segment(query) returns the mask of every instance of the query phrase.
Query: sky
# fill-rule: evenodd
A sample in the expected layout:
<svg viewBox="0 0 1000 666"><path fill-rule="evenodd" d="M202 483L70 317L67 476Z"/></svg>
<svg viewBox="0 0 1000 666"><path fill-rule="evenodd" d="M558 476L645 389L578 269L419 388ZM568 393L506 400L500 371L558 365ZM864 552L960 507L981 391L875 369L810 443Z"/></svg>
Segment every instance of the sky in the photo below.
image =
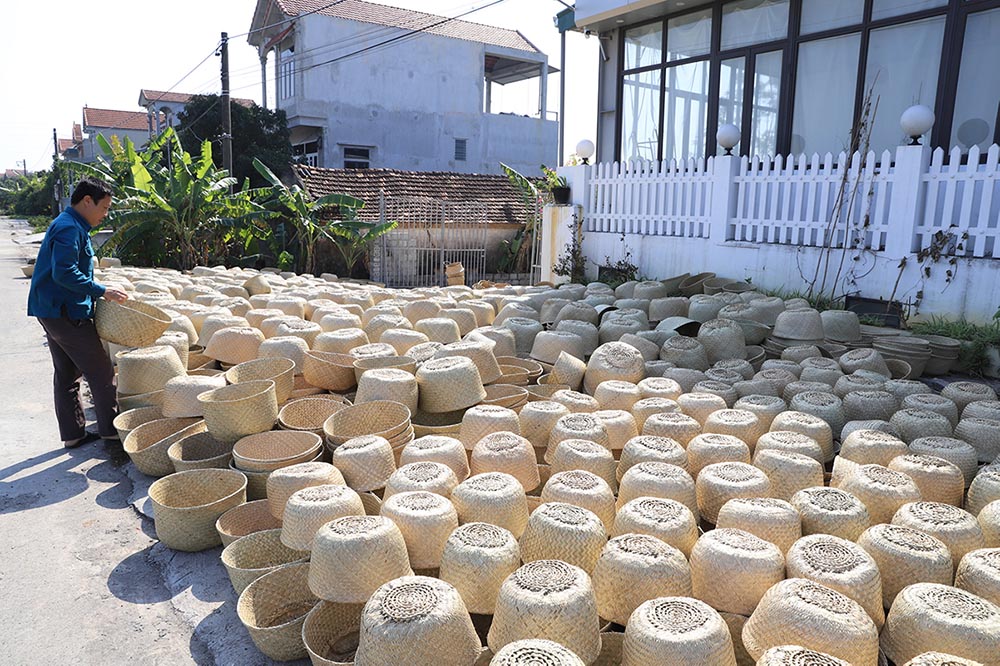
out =
<svg viewBox="0 0 1000 666"><path fill-rule="evenodd" d="M81 122L83 106L137 111L140 88L204 94L219 92L219 58L214 55L222 30L230 33L231 94L260 101L260 66L256 50L240 34L248 31L256 3L252 0L178 0L153 4L131 0L93 0L89 2L54 0L41 6L26 2L8 3L0 46L0 89L6 91L0 109L0 169L21 169L23 159L30 171L50 168L53 159L52 128L56 128L60 138L70 138L73 122ZM598 39L571 32L567 35L566 122L566 153L570 153L581 138L596 140ZM548 55L550 65L561 69L558 34L552 18L565 7L555 0L504 0L498 4L467 15L462 19L515 29ZM493 110L531 113L537 109L537 99L531 84L494 85ZM449 17L489 4L489 0L373 0L381 3ZM548 101L552 119L559 110L559 74L550 75ZM269 93L274 90L273 81L268 82Z"/></svg>

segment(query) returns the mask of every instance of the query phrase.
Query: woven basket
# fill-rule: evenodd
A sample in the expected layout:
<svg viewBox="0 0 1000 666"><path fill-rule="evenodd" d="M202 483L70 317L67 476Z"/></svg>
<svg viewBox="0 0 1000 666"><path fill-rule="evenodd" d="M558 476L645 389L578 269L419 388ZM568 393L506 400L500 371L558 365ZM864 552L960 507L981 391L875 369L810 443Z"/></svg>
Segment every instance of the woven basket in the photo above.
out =
<svg viewBox="0 0 1000 666"><path fill-rule="evenodd" d="M253 472L270 472L280 468L312 460L321 449L322 439L313 433L301 431L267 431L240 438L235 444L233 450L233 459L236 466L242 470Z"/></svg>
<svg viewBox="0 0 1000 666"><path fill-rule="evenodd" d="M520 541L522 560L526 562L540 560L557 559L579 567L589 573L593 568L607 539L606 529L598 516L587 509L561 502L545 502L532 512Z"/></svg>
<svg viewBox="0 0 1000 666"><path fill-rule="evenodd" d="M215 529L216 522L225 512L246 501L246 479L242 474L230 470L212 469L203 469L176 473L155 482L150 486L149 496L153 506L154 522L158 539L165 545L173 549L192 552L206 549L221 544L220 534Z"/></svg>
<svg viewBox="0 0 1000 666"><path fill-rule="evenodd" d="M494 471L507 473L517 478L527 492L539 486L539 476L535 451L528 440L511 432L494 432L483 437L475 444L470 456L470 468L473 475Z"/></svg>
<svg viewBox="0 0 1000 666"><path fill-rule="evenodd" d="M764 595L757 609L744 626L743 643L751 657L759 659L767 649L782 645L795 644L831 655L853 664L877 664L879 645L877 629L863 608L853 600L821 584L799 578L791 578L776 584Z"/></svg>
<svg viewBox="0 0 1000 666"><path fill-rule="evenodd" d="M704 292L704 285L705 281L716 276L716 274L711 272L705 272L694 275L689 275L683 278L676 286L682 295L687 297Z"/></svg>
<svg viewBox="0 0 1000 666"><path fill-rule="evenodd" d="M903 441L887 433L875 430L864 429L854 431L844 439L839 454L842 457L859 464L877 464L886 466L895 458L900 455L906 454L909 450Z"/></svg>
<svg viewBox="0 0 1000 666"><path fill-rule="evenodd" d="M139 471L150 476L162 477L171 474L175 471L167 452L172 444L185 437L205 430L204 422L196 418L184 419L161 419L149 422L139 426L130 432L123 442L123 448Z"/></svg>
<svg viewBox="0 0 1000 666"><path fill-rule="evenodd" d="M975 550L964 556L956 570L955 583L956 587L967 591L1000 607L1000 548L995 547Z"/></svg>
<svg viewBox="0 0 1000 666"><path fill-rule="evenodd" d="M302 487L277 504L283 506L281 536L281 543L296 550L312 551L315 534L325 523L347 516L366 515L366 510L363 499L354 491L340 484L329 483ZM275 506L273 498L269 496L269 506L273 515Z"/></svg>
<svg viewBox="0 0 1000 666"><path fill-rule="evenodd" d="M351 439L332 451L332 462L342 473L348 486L360 492L376 490L384 487L388 479L396 469L396 462L391 444L385 438L377 436L362 436Z"/></svg>
<svg viewBox="0 0 1000 666"><path fill-rule="evenodd" d="M417 366L416 360L410 356L387 355L383 356L356 359L353 363L354 373L356 382L360 382L362 376L367 370L380 369L392 369L401 370L411 374L415 374Z"/></svg>
<svg viewBox="0 0 1000 666"><path fill-rule="evenodd" d="M921 493L922 499L929 502L940 502L958 507L962 505L964 494L964 477L961 470L951 462L934 456L914 454L907 454L896 457L887 465L889 469L907 474L914 481Z"/></svg>
<svg viewBox="0 0 1000 666"><path fill-rule="evenodd" d="M174 349L166 344L118 352L116 356L118 370L117 387L122 394L135 395L162 390L170 379L185 376L187 371Z"/></svg>
<svg viewBox="0 0 1000 666"><path fill-rule="evenodd" d="M319 461L289 464L284 464L269 475L266 484L267 497L272 515L278 518L283 518L287 502L292 495L300 490L310 487L332 485L343 488L344 480L338 469L328 463ZM300 547L301 550L308 550L308 547ZM360 503L356 504L360 512Z"/></svg>
<svg viewBox="0 0 1000 666"><path fill-rule="evenodd" d="M344 604L321 601L307 615L302 627L302 639L313 666L353 666L355 653L358 647L360 622L364 604Z"/></svg>
<svg viewBox="0 0 1000 666"><path fill-rule="evenodd" d="M327 390L338 392L344 392L350 390L356 383L354 366L355 359L347 354L343 354L320 351L307 351L304 355L302 365L303 376L310 385Z"/></svg>
<svg viewBox="0 0 1000 666"><path fill-rule="evenodd" d="M797 510L787 501L771 498L736 498L728 501L720 510L717 521L717 528L731 528L741 530L774 544L784 554L801 536L801 520Z"/></svg>
<svg viewBox="0 0 1000 666"><path fill-rule="evenodd" d="M540 496L542 502L561 502L575 505L590 510L599 517L609 532L613 525L616 510L614 493L606 481L595 474L579 469L553 473L543 487Z"/></svg>
<svg viewBox="0 0 1000 666"><path fill-rule="evenodd" d="M451 494L451 499L456 508L461 523L485 522L507 529L516 538L520 538L524 531L528 521L528 509L527 500L523 486L513 476L500 472L490 472L470 477L455 487Z"/></svg>
<svg viewBox="0 0 1000 666"><path fill-rule="evenodd" d="M802 531L803 535L816 534L829 534L854 541L872 522L867 509L858 498L848 492L836 488L810 487L797 492L792 497L790 502L799 512L802 522Z"/></svg>
<svg viewBox="0 0 1000 666"><path fill-rule="evenodd" d="M258 649L268 657L278 661L287 661L305 657L307 653L302 638L302 627L306 616L319 601L307 586L307 579L312 565L305 563L293 563L281 567L253 581L241 594L237 603L237 615L246 628Z"/></svg>
<svg viewBox="0 0 1000 666"><path fill-rule="evenodd" d="M687 506L679 501L666 498L642 496L628 502L619 509L611 535L615 537L630 534L643 534L654 537L675 548L685 555L689 556L698 538L698 530L695 516Z"/></svg>
<svg viewBox="0 0 1000 666"><path fill-rule="evenodd" d="M239 384L253 381L272 380L275 384L275 396L278 404L282 404L287 401L294 387L295 363L289 359L275 358L256 359L238 364L226 371L226 380L231 384Z"/></svg>
<svg viewBox="0 0 1000 666"><path fill-rule="evenodd" d="M738 497L767 497L770 492L770 481L762 471L746 463L734 462L710 464L701 471L696 480L696 489L699 512L702 518L714 524L717 520L718 512L726 501Z"/></svg>
<svg viewBox="0 0 1000 666"><path fill-rule="evenodd" d="M712 664L736 666L733 644L728 627L719 614L707 604L697 599L677 596L668 596L645 602L636 609L625 630L622 652L621 666L641 666L651 664Z"/></svg>
<svg viewBox="0 0 1000 666"><path fill-rule="evenodd" d="M405 432L410 426L410 411L404 404L388 401L373 401L364 404L349 406L334 413L324 422L323 429L329 445L338 446L355 437L372 434L391 439Z"/></svg>
<svg viewBox="0 0 1000 666"><path fill-rule="evenodd" d="M280 528L282 522L271 515L266 499L263 499L244 503L226 511L216 522L216 528L224 548L244 536L262 531Z"/></svg>
<svg viewBox="0 0 1000 666"><path fill-rule="evenodd" d="M235 384L223 388L215 389L199 395L198 400L202 403L207 428L217 439L234 442L245 436L270 430L276 421L278 412L275 389L275 382L271 380L258 380Z"/></svg>
<svg viewBox="0 0 1000 666"><path fill-rule="evenodd" d="M227 571L235 592L239 595L253 581L283 565L307 561L309 553L291 549L281 543L280 539L281 529L272 529L264 531L259 531L240 538L225 547L221 555L221 560Z"/></svg>
<svg viewBox="0 0 1000 666"><path fill-rule="evenodd" d="M493 615L501 583L520 566L520 549L514 536L507 530L492 524L483 522L467 522L452 532L446 541L440 563L440 578L454 586L462 597L466 607L472 613Z"/></svg>
<svg viewBox="0 0 1000 666"><path fill-rule="evenodd" d="M282 429L289 430L307 431L319 435L323 434L323 425L330 416L347 407L347 404L335 400L307 397L288 402L281 408L278 414L278 424Z"/></svg>
<svg viewBox="0 0 1000 666"><path fill-rule="evenodd" d="M464 481L469 475L469 465L468 456L460 440L446 435L422 435L404 447L400 456L399 465L426 461L442 463L450 467L460 481Z"/></svg>
<svg viewBox="0 0 1000 666"><path fill-rule="evenodd" d="M552 474L566 471L577 470L586 471L595 475L604 480L612 490L617 489L616 467L618 467L611 451L596 443L586 440L573 439L561 441L554 452L551 467Z"/></svg>
<svg viewBox="0 0 1000 666"><path fill-rule="evenodd" d="M965 407L970 404L977 401L994 401L998 399L996 391L987 385L976 382L952 382L942 389L941 395L954 401L958 407L960 415L963 415Z"/></svg>
<svg viewBox="0 0 1000 666"><path fill-rule="evenodd" d="M780 414L772 421L770 432L783 431L792 432L807 436L812 439L819 445L822 455L820 462L825 463L831 462L835 455L831 425L823 419L803 412L793 411L788 411Z"/></svg>
<svg viewBox="0 0 1000 666"><path fill-rule="evenodd" d="M625 626L636 607L651 599L667 596L691 596L691 571L686 559L681 551L651 536L636 534L627 534L610 539L604 548L595 566L592 576L600 617Z"/></svg>
<svg viewBox="0 0 1000 666"><path fill-rule="evenodd" d="M947 544L952 557L952 561L955 567L969 551L986 547L985 538L981 527L973 515L957 507L941 503L922 501L916 501L902 505L892 518L892 524L913 528L938 539Z"/></svg>
<svg viewBox="0 0 1000 666"><path fill-rule="evenodd" d="M815 458L804 454L786 450L762 448L758 445L753 460L753 465L766 473L771 483L771 497L788 501L800 490L816 486L824 486L824 468Z"/></svg>
<svg viewBox="0 0 1000 666"><path fill-rule="evenodd" d="M1000 500L996 500L983 507L978 513L977 518L983 531L986 542L987 548L1000 548Z"/></svg>
<svg viewBox="0 0 1000 666"><path fill-rule="evenodd" d="M920 491L910 477L880 465L869 464L857 467L855 471L846 476L840 486L843 490L852 494L865 504L873 524L890 522L898 509L908 502L915 502L921 499Z"/></svg>
<svg viewBox="0 0 1000 666"><path fill-rule="evenodd" d="M762 654L760 659L755 662L751 660L751 662L763 666L796 666L800 664L813 664L825 666L852 666L847 662L825 653L795 645L783 645L768 649Z"/></svg>
<svg viewBox="0 0 1000 666"><path fill-rule="evenodd" d="M693 595L707 603L717 610L745 615L751 614L766 591L784 578L784 559L781 551L776 545L742 530L729 528L718 528L708 532L695 544L690 557Z"/></svg>
<svg viewBox="0 0 1000 666"><path fill-rule="evenodd" d="M219 468L227 469L232 456L233 443L223 442L214 438L206 430L183 437L171 444L167 450L167 454L176 472L194 469Z"/></svg>
<svg viewBox="0 0 1000 666"><path fill-rule="evenodd" d="M348 516L329 522L319 529L314 539L309 574L309 587L319 598L340 603L365 603L380 585L398 577L411 575L405 541L398 527L390 519L379 516Z"/></svg>
<svg viewBox="0 0 1000 666"><path fill-rule="evenodd" d="M895 600L887 618L882 637L882 645L888 658L897 663L903 663L926 651L936 650L988 664L997 663L997 646L1000 642L1000 607L966 591L942 584L920 583L904 589Z"/></svg>
<svg viewBox="0 0 1000 666"><path fill-rule="evenodd" d="M585 572L567 563L554 560L541 560L527 563L509 576L500 588L494 619L488 634L488 645L495 654L510 643L527 638L539 638L551 640L570 649L586 663L593 663L601 652L600 624L593 587Z"/></svg>
<svg viewBox="0 0 1000 666"><path fill-rule="evenodd" d="M425 490L449 497L454 489L459 484L452 468L442 463L430 462L418 462L404 465L395 471L387 481L382 498L387 499L395 493L417 490Z"/></svg>
<svg viewBox="0 0 1000 666"><path fill-rule="evenodd" d="M1000 464L992 464L983 467L978 473L969 487L965 505L965 509L973 515L977 515L989 503L1000 498Z"/></svg>
<svg viewBox="0 0 1000 666"><path fill-rule="evenodd" d="M142 347L150 345L166 331L171 322L170 316L154 305L131 299L121 304L101 298L96 301L95 323L99 337L115 344L132 347Z"/></svg>
<svg viewBox="0 0 1000 666"><path fill-rule="evenodd" d="M459 523L457 511L450 501L440 495L425 491L408 491L394 494L386 499L381 508L381 514L394 522L403 534L412 569L439 569L446 541L453 530L457 528Z"/></svg>
<svg viewBox="0 0 1000 666"><path fill-rule="evenodd" d="M115 417L113 424L118 434L121 441L124 442L131 431L141 425L155 420L159 420L163 418L161 406L149 406L147 407L141 407L122 412Z"/></svg>
<svg viewBox="0 0 1000 666"><path fill-rule="evenodd" d="M970 418L964 416L955 429L955 437L966 441L976 449L978 461L988 463L1000 457L1000 421L980 418Z"/></svg>

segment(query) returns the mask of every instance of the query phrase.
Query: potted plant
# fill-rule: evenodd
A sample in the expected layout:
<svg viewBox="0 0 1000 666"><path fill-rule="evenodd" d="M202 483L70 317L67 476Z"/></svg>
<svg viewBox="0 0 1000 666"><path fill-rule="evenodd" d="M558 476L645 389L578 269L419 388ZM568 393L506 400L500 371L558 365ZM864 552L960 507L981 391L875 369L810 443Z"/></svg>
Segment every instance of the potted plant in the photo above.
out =
<svg viewBox="0 0 1000 666"><path fill-rule="evenodd" d="M541 164L541 170L545 179L544 187L551 192L555 204L565 205L570 203L570 190L566 178L557 174L555 170L549 168Z"/></svg>

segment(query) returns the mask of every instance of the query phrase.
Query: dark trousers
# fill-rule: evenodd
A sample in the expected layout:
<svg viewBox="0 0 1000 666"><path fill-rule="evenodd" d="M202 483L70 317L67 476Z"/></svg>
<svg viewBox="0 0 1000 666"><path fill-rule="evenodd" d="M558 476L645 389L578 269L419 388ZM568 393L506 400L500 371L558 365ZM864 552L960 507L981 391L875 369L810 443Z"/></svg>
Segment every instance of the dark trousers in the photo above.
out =
<svg viewBox="0 0 1000 666"><path fill-rule="evenodd" d="M118 412L113 367L98 335L93 321L89 319L79 320L63 317L59 318L38 318L45 331L54 368L54 404L61 438L64 442L84 437L86 421L80 397L80 377L84 377L89 385L97 418L98 433L102 435L114 435L116 430L112 422Z"/></svg>

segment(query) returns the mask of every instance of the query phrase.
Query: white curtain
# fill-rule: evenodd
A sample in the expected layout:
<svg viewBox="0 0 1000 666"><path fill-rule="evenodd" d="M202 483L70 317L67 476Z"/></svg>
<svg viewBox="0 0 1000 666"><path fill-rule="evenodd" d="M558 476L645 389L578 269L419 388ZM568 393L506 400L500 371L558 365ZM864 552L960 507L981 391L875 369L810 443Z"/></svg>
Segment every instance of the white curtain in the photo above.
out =
<svg viewBox="0 0 1000 666"><path fill-rule="evenodd" d="M789 19L789 0L737 0L723 5L723 15L721 45L723 50L786 38Z"/></svg>
<svg viewBox="0 0 1000 666"><path fill-rule="evenodd" d="M804 43L799 47L797 66L791 149L794 154L835 153L848 148L854 110L860 42L860 33Z"/></svg>
<svg viewBox="0 0 1000 666"><path fill-rule="evenodd" d="M959 145L965 153L974 145L978 145L985 152L992 143L1000 110L1000 76L995 68L1000 61L1000 8L969 15L966 27L955 107L950 146Z"/></svg>

